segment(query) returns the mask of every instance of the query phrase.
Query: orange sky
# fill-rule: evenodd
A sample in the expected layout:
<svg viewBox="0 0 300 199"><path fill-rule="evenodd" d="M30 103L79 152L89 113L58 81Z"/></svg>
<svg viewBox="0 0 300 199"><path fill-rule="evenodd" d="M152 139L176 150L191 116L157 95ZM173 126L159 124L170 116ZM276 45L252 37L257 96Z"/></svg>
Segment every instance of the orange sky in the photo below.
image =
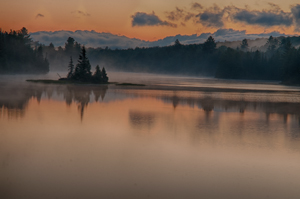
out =
<svg viewBox="0 0 300 199"><path fill-rule="evenodd" d="M69 31L82 30L94 30L98 32L109 32L115 34L147 40L155 40L179 34L200 34L204 32L215 32L218 28L212 27L206 27L201 24L191 20L182 25L181 22L176 22L177 28L166 26L153 26L133 27L131 23L131 16L137 12L154 13L163 21L168 21L166 12L174 11L177 7L182 9L191 10L191 5L196 2L207 8L217 4L221 8L232 5L241 8L248 6L253 10L259 10L268 9L269 6L267 2L259 1L237 0L215 0L211 1L195 0L189 0L185 1L179 0L168 0L164 1L158 0L109 0L71 0L10 0L10 1L0 1L0 27L5 31L12 29L18 30L24 26L31 32L42 31L71 30ZM247 30L247 33L255 33L270 32L274 30L288 34L294 34L294 28L272 27L267 28L259 26L247 25L239 23L226 23L223 28L232 28L238 30ZM298 0L274 0L271 2L280 6L280 8L286 12L290 12L290 6L300 2Z"/></svg>

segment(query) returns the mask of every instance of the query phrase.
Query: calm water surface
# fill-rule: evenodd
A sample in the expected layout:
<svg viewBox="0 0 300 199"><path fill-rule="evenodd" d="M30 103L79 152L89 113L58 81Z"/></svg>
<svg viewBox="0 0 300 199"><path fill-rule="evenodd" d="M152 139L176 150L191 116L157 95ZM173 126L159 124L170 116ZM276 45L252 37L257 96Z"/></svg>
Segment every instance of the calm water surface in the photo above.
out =
<svg viewBox="0 0 300 199"><path fill-rule="evenodd" d="M224 92L184 91L168 89L149 89L145 87L127 88L114 86L70 85L48 85L28 83L23 81L28 76L4 76L0 81L0 191L2 198L30 199L35 198L48 199L114 198L118 199L151 198L167 199L172 198L194 198L229 199L242 198L257 199L264 198L277 199L300 198L300 89L296 87L287 87L268 82L243 82L216 80L204 78L192 78L148 75L143 78L138 74L130 74L149 84L196 87L233 88L246 88L266 90L280 90L280 92ZM114 73L112 79L131 82L128 74Z"/></svg>

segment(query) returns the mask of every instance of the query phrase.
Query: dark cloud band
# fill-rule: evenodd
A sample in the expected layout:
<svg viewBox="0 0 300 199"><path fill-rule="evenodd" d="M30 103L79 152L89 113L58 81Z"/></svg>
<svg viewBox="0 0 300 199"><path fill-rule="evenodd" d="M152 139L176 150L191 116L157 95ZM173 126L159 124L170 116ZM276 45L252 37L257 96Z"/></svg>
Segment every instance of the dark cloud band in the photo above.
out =
<svg viewBox="0 0 300 199"><path fill-rule="evenodd" d="M290 27L294 27L296 31L300 32L300 4L293 5L290 12L286 12L281 9L277 4L272 3L268 3L270 9L256 10L252 10L248 8L240 8L233 6L228 6L221 8L216 5L209 7L204 7L198 3L193 3L190 9L176 7L176 9L170 12L166 12L166 16L170 21L174 21L184 23L190 20L201 24L204 26L208 27L223 28L225 23L230 21L232 23L242 23L250 25L256 25L267 28L277 26Z"/></svg>
<svg viewBox="0 0 300 199"><path fill-rule="evenodd" d="M251 11L244 9L243 10L239 10L238 12L233 14L232 17L235 20L246 23L252 25L271 26L281 26L279 25L287 26L291 26L293 23L293 18L291 14L292 13L286 13L282 11L274 13L272 10L268 11Z"/></svg>
<svg viewBox="0 0 300 199"><path fill-rule="evenodd" d="M164 26L177 27L177 25L166 21L162 21L154 12L150 14L149 14L142 12L138 12L131 16L132 20L132 26Z"/></svg>

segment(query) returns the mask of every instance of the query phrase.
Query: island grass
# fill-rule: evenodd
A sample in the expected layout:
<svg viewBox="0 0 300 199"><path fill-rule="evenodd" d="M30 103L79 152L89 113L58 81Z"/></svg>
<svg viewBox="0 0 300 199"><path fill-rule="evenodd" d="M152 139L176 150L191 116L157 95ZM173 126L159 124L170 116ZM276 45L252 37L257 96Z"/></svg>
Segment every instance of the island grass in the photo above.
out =
<svg viewBox="0 0 300 199"><path fill-rule="evenodd" d="M56 80L40 79L35 80L31 79L25 80L28 82L38 83L51 84L71 84L74 82L68 81L62 81Z"/></svg>
<svg viewBox="0 0 300 199"><path fill-rule="evenodd" d="M83 82L79 81L65 80L55 80L43 79L31 80L33 79L29 79L25 81L30 82L36 83L51 84L95 84L99 85L108 84L112 84L108 82L106 83L99 83Z"/></svg>
<svg viewBox="0 0 300 199"><path fill-rule="evenodd" d="M145 84L141 84L127 83L117 83L114 85L121 86L145 86Z"/></svg>
<svg viewBox="0 0 300 199"><path fill-rule="evenodd" d="M100 83L84 82L69 80L63 79L65 80L59 80L41 79L28 79L27 82L39 83L48 84L92 84L99 85L110 84L114 84L118 86L145 86L145 84L141 84L127 83L109 82L105 83Z"/></svg>

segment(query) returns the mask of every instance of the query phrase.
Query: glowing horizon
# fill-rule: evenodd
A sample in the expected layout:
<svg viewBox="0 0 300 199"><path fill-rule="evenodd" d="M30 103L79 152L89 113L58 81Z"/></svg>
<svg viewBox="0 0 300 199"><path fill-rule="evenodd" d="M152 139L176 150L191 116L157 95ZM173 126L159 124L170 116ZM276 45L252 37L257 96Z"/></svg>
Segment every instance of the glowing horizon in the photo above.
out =
<svg viewBox="0 0 300 199"><path fill-rule="evenodd" d="M0 3L0 16L3 20L0 27L3 31L16 30L26 27L31 33L41 31L55 31L64 30L69 31L84 30L110 33L116 35L122 35L131 38L135 38L147 41L152 41L179 34L184 35L189 35L213 32L219 29L223 29L246 30L247 34L253 34L266 33L276 31L282 33L293 35L298 35L300 30L300 6L296 0L288 0L284 2L277 0L272 1L272 3L264 2L260 3L243 0L236 0L228 1L214 0L213 2L201 1L187 1L183 2L178 0L161 2L156 0L150 2L145 0L134 0L125 2L120 0L106 1L93 1L95 0L84 1L76 0L70 4L70 2L54 0L50 2L46 2L37 0L30 0L25 3L20 0Z"/></svg>

